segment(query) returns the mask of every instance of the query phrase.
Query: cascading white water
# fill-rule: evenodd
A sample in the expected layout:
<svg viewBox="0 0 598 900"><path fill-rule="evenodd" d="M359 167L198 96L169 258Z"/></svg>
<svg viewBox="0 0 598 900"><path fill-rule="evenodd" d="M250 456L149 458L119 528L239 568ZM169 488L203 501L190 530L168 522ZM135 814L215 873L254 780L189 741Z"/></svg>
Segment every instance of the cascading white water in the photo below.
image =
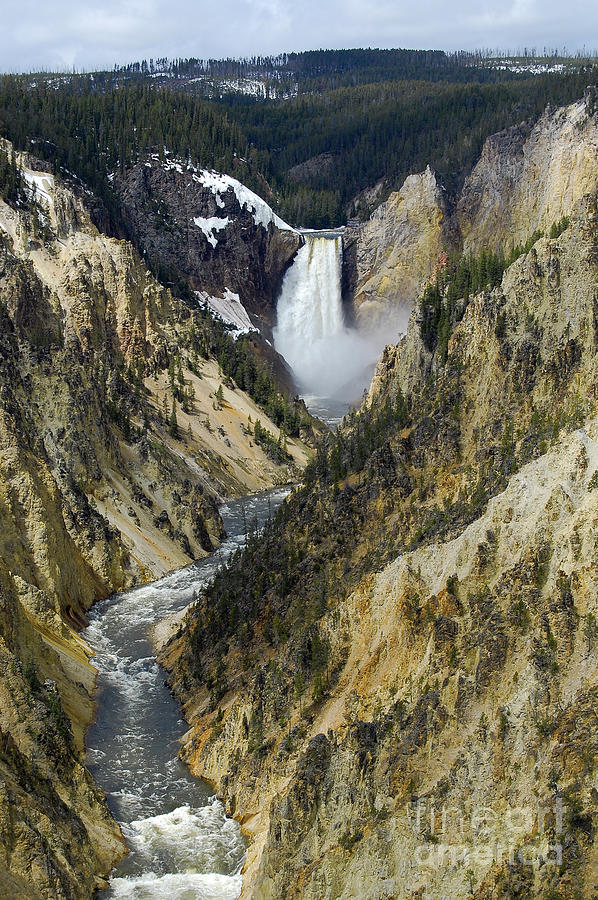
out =
<svg viewBox="0 0 598 900"><path fill-rule="evenodd" d="M285 276L277 306L277 324L274 330L275 348L289 364L299 389L313 410L320 415L318 403L309 402L315 398L334 398L343 402L343 412L349 403L358 400L363 389L369 383L378 354L386 339L376 335L361 333L345 324L343 311L341 287L342 261L342 239L341 232L303 232L305 243L300 249Z"/></svg>
<svg viewBox="0 0 598 900"><path fill-rule="evenodd" d="M340 285L342 258L342 243L339 235L305 234L305 245L300 248L294 262L285 277L277 309L278 317L276 332L276 343L285 357L294 368L300 369L307 349L314 343L338 334L344 328Z"/></svg>
<svg viewBox="0 0 598 900"><path fill-rule="evenodd" d="M323 380L331 375L325 356L326 349L344 330L341 289L342 243L339 233L305 233L305 242L285 276L277 308L277 325L274 331L275 346L290 366L300 386L309 391L317 392L321 387Z"/></svg>
<svg viewBox="0 0 598 900"><path fill-rule="evenodd" d="M122 827L130 853L113 874L104 900L236 900L241 890L241 868L246 852L239 824L226 817L224 808L208 785L194 778L178 759L179 739L187 730L156 661L147 631L155 622L187 606L214 575L223 561L245 544L247 537L247 522L255 520L260 528L289 491L279 489L229 503L220 510L229 537L214 555L148 585L144 585L106 599L93 609L85 635L95 652L94 662L98 670L98 715L87 735L87 758L89 767L107 793L109 805Z"/></svg>

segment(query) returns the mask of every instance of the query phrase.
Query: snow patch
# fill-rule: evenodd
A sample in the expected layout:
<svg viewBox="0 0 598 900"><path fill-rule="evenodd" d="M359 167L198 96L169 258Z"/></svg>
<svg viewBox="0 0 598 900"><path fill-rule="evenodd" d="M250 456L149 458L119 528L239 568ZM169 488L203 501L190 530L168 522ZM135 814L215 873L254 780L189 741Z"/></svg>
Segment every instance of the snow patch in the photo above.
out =
<svg viewBox="0 0 598 900"><path fill-rule="evenodd" d="M224 292L224 297L213 297L204 292L195 291L198 300L203 306L208 308L213 314L226 324L233 326L231 336L235 339L244 334L258 330L253 326L247 312L240 300L239 295L226 288Z"/></svg>
<svg viewBox="0 0 598 900"><path fill-rule="evenodd" d="M160 155L156 153L150 155L149 160L144 163L145 166L149 168L153 168L153 162L157 163L165 172L176 171L181 175L183 172L183 163L178 159L176 157L171 159L164 159L161 161ZM164 148L164 157L170 157L172 152L165 147Z"/></svg>
<svg viewBox="0 0 598 900"><path fill-rule="evenodd" d="M271 223L281 230L296 231L279 217L278 217L264 200L240 182L230 176L212 171L201 170L199 175L194 174L194 180L212 191L219 206L223 205L220 195L232 190L241 208L245 208L253 214L254 222L267 229Z"/></svg>
<svg viewBox="0 0 598 900"><path fill-rule="evenodd" d="M520 74L526 73L536 75L551 73L561 73L565 71L567 67L562 63L532 63L518 62L515 60L505 60L499 63L492 62L490 67L496 70L504 70Z"/></svg>
<svg viewBox="0 0 598 900"><path fill-rule="evenodd" d="M46 173L34 173L23 169L23 176L30 187L35 187L37 198L43 200L50 206L53 202L53 198L51 193L54 188L54 180L53 176Z"/></svg>
<svg viewBox="0 0 598 900"><path fill-rule="evenodd" d="M158 163L164 171L176 171L182 174L184 169L192 174L193 180L204 187L208 188L213 193L217 207L222 209L226 206L222 196L232 189L240 207L245 208L253 215L254 223L266 229L272 224L281 230L296 232L298 231L274 213L270 206L260 197L236 179L228 175L216 172L198 168L189 161L183 161L171 156L170 152L165 147L164 154L172 157L161 162L158 154L151 154L150 161L144 164L151 168L153 163Z"/></svg>
<svg viewBox="0 0 598 900"><path fill-rule="evenodd" d="M177 162L164 162L162 166L163 169L168 172L173 170L178 172L179 174L183 174L183 169L181 164Z"/></svg>
<svg viewBox="0 0 598 900"><path fill-rule="evenodd" d="M220 231L226 228L229 223L229 218L227 217L223 219L218 217L211 217L207 218L201 217L196 217L192 219L196 226L201 229L210 244L214 248L217 246L218 240L214 233L216 231Z"/></svg>

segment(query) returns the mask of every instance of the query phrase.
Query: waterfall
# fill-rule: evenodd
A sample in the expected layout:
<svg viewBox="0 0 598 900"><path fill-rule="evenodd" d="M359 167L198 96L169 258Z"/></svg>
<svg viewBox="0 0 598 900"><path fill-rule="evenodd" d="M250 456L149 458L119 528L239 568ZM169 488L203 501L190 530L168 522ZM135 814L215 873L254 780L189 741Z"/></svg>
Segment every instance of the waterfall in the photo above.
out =
<svg viewBox="0 0 598 900"><path fill-rule="evenodd" d="M300 249L284 278L277 306L277 324L274 330L275 348L284 358L292 370L297 386L304 395L319 397L341 397L349 401L357 400L370 379L374 363L380 349L380 341L374 347L371 340L345 324L341 297L342 239L339 232L304 232L305 243Z"/></svg>
<svg viewBox="0 0 598 900"><path fill-rule="evenodd" d="M276 348L290 365L300 384L314 382L310 376L318 349L322 343L339 334L344 327L340 285L342 258L342 243L339 235L324 235L317 233L306 233L305 243L298 252L293 264L286 273L277 307L277 324L274 334Z"/></svg>

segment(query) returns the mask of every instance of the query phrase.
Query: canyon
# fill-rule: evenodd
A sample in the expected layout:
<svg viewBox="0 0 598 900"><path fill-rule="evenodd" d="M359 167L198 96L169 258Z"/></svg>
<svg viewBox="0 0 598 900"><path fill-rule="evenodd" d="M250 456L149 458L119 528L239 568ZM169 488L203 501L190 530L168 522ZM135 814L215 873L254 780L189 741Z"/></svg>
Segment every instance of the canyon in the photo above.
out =
<svg viewBox="0 0 598 900"><path fill-rule="evenodd" d="M107 887L110 869L126 853L122 835L85 763L85 733L94 716L95 671L89 646L80 634L94 603L210 555L224 538L221 501L293 482L297 485L263 534L251 533L191 605L154 632L160 660L188 724L180 755L193 773L214 787L228 814L240 822L248 842L241 887L242 900L389 898L594 898L598 883L596 746L598 481L597 357L598 341L598 125L595 88L581 100L490 138L457 194L450 197L432 168L411 176L369 218L330 236L291 228L240 182L161 152L112 177L130 241L103 228L100 205L79 181L54 175L28 154L16 155L25 181L36 188L34 206L0 203L0 501L4 528L0 538L0 769L0 889L8 899L79 900ZM314 420L294 392L313 368L307 352L321 337L340 345L364 383L373 355L361 361L352 342L362 339L381 351L367 395L332 434ZM475 260L502 252L501 276L482 289L452 298L449 287L459 258ZM273 377L278 393L261 404L225 370L250 371L261 360L251 386ZM298 308L313 259L328 276L317 310ZM440 284L436 308L426 301L426 287ZM317 331L323 303L335 316Z"/></svg>
<svg viewBox="0 0 598 900"><path fill-rule="evenodd" d="M308 458L305 444L289 435L280 461L274 460L254 438L251 425L258 420L275 445L281 430L223 371L208 349L211 334L202 330L205 317L198 302L196 313L156 281L130 243L104 235L92 223L86 192L53 177L27 156L18 158L26 180L37 186L42 224L31 213L0 202L2 321L2 458L0 475L3 530L0 540L2 591L2 715L4 796L1 835L6 897L89 897L125 850L120 833L84 763L84 733L94 715L92 650L78 634L93 603L133 584L150 580L212 552L224 536L218 506L222 499L293 480Z"/></svg>
<svg viewBox="0 0 598 900"><path fill-rule="evenodd" d="M550 190L535 193L530 182L518 181L519 193L537 206L528 223L546 228L506 268L496 287L470 295L452 312L445 358L423 336L424 306L415 304L404 339L384 350L363 408L343 422L262 539L207 590L181 630L160 652L190 725L182 756L196 774L209 780L250 837L242 898L459 897L594 897L596 886L596 482L596 278L597 202L594 163L571 172L568 162L550 169ZM542 125L550 134L550 159L565 160L582 139L578 162L595 143L591 94L574 107L548 114ZM509 238L530 239L511 226L517 212L504 194ZM227 623L231 595L243 628ZM546 147L537 132L529 154ZM474 229L467 234L465 251L473 253ZM486 222L478 205L470 218ZM438 266L435 244L429 272ZM418 183L433 183L429 170ZM553 123L563 126L555 143Z"/></svg>

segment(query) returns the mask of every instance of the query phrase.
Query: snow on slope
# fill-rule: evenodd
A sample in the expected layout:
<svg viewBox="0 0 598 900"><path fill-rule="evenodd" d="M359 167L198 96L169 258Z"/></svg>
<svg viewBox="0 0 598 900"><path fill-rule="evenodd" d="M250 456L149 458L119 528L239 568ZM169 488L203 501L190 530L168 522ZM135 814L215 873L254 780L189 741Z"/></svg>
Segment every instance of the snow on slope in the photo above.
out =
<svg viewBox="0 0 598 900"><path fill-rule="evenodd" d="M54 179L51 174L41 173L35 173L27 169L22 169L23 176L30 187L35 187L37 198L43 200L49 207L53 202L52 192L54 188Z"/></svg>
<svg viewBox="0 0 598 900"><path fill-rule="evenodd" d="M205 218L203 217L195 217L193 220L194 224L202 230L206 238L214 249L217 245L218 240L214 233L216 231L224 230L229 223L229 218L227 217L223 219L216 217Z"/></svg>
<svg viewBox="0 0 598 900"><path fill-rule="evenodd" d="M234 339L257 329L253 326L246 310L240 301L239 295L226 288L224 292L224 297L213 297L204 292L195 291L198 301L209 308L211 312L225 323L233 326L231 334Z"/></svg>
<svg viewBox="0 0 598 900"><path fill-rule="evenodd" d="M220 196L229 190L233 190L241 208L247 208L252 214L256 224L266 228L272 223L280 229L294 231L294 229L277 216L265 201L238 181L230 176L212 171L200 170L199 174L195 173L193 177L197 182L210 189L215 196L218 206L224 206Z"/></svg>
<svg viewBox="0 0 598 900"><path fill-rule="evenodd" d="M160 160L159 154L152 154L145 165L151 169L156 162L166 172L175 171L182 175L184 170L192 173L193 180L212 191L215 197L216 205L222 209L225 205L222 196L230 190L234 192L239 206L246 209L253 214L255 224L267 229L271 223L281 230L297 231L274 213L270 206L260 197L236 179L228 175L204 169L200 169L190 163L172 155L168 149L164 147L164 155L166 159ZM194 223L203 228L194 218ZM212 231L215 227L205 226ZM205 230L207 239L212 243ZM213 219L217 222L225 220Z"/></svg>

